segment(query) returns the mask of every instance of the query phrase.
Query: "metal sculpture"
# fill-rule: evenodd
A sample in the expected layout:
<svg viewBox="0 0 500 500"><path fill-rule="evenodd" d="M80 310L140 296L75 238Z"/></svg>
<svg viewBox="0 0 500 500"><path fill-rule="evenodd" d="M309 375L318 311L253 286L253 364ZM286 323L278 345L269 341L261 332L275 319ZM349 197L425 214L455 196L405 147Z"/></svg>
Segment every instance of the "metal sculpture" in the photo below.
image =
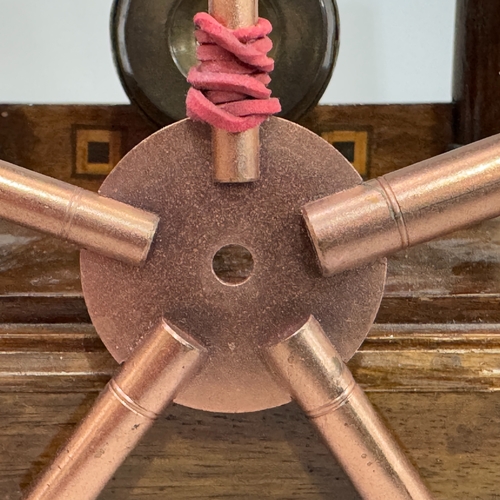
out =
<svg viewBox="0 0 500 500"><path fill-rule="evenodd" d="M0 216L72 241L82 246L82 284L89 311L100 336L117 361L125 362L58 457L25 497L30 500L95 499L116 469L170 401L210 411L246 412L272 407L295 399L303 408L364 499L431 499L429 492L344 365L365 338L377 312L384 288L386 267L384 256L397 250L500 214L500 140L499 135L364 184L346 160L322 139L294 124L273 117L259 129L238 135L215 130L213 150L209 126L185 120L157 132L126 156L104 183L99 196L5 163L0 163ZM255 18L255 0L211 0L211 12L240 27L239 11L247 23ZM237 249L231 256L241 267L243 251L252 264L237 282L220 277L213 257L226 248ZM306 225L318 259L307 236Z"/></svg>

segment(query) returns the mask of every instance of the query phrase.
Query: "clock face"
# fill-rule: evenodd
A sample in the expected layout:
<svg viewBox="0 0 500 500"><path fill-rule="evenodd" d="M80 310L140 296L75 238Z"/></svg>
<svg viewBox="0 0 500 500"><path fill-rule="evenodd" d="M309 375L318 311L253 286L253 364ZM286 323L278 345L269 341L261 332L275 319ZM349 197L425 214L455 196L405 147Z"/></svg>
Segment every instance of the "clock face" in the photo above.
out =
<svg viewBox="0 0 500 500"><path fill-rule="evenodd" d="M185 97L189 87L185 79L189 69L197 63L193 18L196 13L207 10L207 0L116 0L113 8L112 19L112 38L116 65L125 90L130 98L152 121L161 126L186 118ZM270 86L273 96L281 98L282 111L279 116L295 121L317 104L330 80L337 56L339 45L339 19L335 0L262 0L259 4L259 14L273 23L273 31L270 36L275 46L270 55L276 62Z"/></svg>

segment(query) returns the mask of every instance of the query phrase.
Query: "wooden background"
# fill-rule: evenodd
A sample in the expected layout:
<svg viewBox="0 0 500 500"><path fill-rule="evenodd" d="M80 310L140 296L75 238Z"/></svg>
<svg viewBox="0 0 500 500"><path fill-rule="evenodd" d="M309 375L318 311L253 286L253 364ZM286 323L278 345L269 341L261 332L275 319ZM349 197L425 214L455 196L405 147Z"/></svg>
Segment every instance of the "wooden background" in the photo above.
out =
<svg viewBox="0 0 500 500"><path fill-rule="evenodd" d="M386 291L377 320L366 342L350 363L351 370L439 500L500 500L500 220L493 220L391 257ZM78 253L73 246L0 220L0 500L16 500L50 460L91 405L116 367L90 324L79 282ZM100 498L104 500L151 499L358 499L352 485L323 446L298 408L292 405L247 415L208 414L174 405L121 467ZM500 132L500 87L497 80L500 63L500 1L458 0L453 104L318 107L302 123L319 134L335 131L367 131L367 175L380 175L443 152L456 143L463 144ZM0 158L92 190L99 187L103 177L75 175L76 129L119 132L123 153L154 131L132 106L0 106Z"/></svg>
<svg viewBox="0 0 500 500"><path fill-rule="evenodd" d="M374 329L349 366L439 499L493 500L500 488L500 455L497 451L500 435L499 355L500 291L500 221L494 220L392 257L386 292ZM77 251L73 246L0 220L0 499L17 499L63 443L117 367L91 326L81 291ZM320 442L298 408L292 405L248 415L209 414L176 406L170 409L118 472L100 498L107 499L295 498L302 499L357 499L353 487ZM52 106L0 106L0 158L91 189L97 189L103 177L79 177L74 175L75 126L121 131L126 151L154 131L132 107ZM378 175L443 152L453 143L452 105L420 105L408 106L318 107L303 123L317 132L364 128L370 131L370 175Z"/></svg>

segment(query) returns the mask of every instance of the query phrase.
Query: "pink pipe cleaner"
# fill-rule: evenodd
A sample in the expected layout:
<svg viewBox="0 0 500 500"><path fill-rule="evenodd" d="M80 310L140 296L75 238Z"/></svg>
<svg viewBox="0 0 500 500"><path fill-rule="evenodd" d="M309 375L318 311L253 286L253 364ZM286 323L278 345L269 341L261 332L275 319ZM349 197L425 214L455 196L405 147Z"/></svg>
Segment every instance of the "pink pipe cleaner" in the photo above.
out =
<svg viewBox="0 0 500 500"><path fill-rule="evenodd" d="M186 98L187 115L192 119L206 122L215 127L233 133L243 132L262 124L270 115L281 111L279 100L271 97L271 91L267 87L271 80L268 73L274 69L274 61L266 55L272 49L272 43L267 35L272 31L271 22L261 18L255 26L233 30L224 27L207 13L198 13L194 18L194 22L197 27L195 34L198 43L197 56L200 64L190 70L187 80L192 85Z"/></svg>

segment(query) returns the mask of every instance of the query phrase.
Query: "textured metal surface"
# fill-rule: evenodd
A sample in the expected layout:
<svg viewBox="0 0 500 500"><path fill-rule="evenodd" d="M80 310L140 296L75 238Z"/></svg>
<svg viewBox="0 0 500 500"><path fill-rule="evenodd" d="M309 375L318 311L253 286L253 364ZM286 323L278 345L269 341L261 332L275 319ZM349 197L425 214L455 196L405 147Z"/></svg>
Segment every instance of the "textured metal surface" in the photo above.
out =
<svg viewBox="0 0 500 500"><path fill-rule="evenodd" d="M236 29L256 24L258 20L258 0L208 0L208 11L213 16L223 25L230 29Z"/></svg>
<svg viewBox="0 0 500 500"><path fill-rule="evenodd" d="M348 191L336 194L308 204L304 208L304 216L323 271L326 275L365 264L373 260L400 250L450 233L487 219L500 216L500 134L369 181Z"/></svg>
<svg viewBox="0 0 500 500"><path fill-rule="evenodd" d="M224 183L241 183L257 181L260 175L259 154L260 126L255 128L239 133L233 134L221 129L213 128L212 133L213 156L214 162L214 176L216 181Z"/></svg>
<svg viewBox="0 0 500 500"><path fill-rule="evenodd" d="M162 316L206 345L209 352L209 359L203 370L176 399L178 403L205 410L231 412L253 411L286 403L291 398L272 379L257 352L262 344L284 338L301 327L311 314L316 316L344 359L349 360L364 339L377 311L384 287L386 264L382 261L329 278L322 277L302 221L301 208L305 203L361 183L360 177L343 157L318 136L292 123L272 117L261 129L261 180L250 184L216 184L212 177L210 127L184 120L154 134L125 157L102 185L102 194L160 214L160 222L149 260L143 268L134 268L90 252L82 252L81 269L84 294L93 323L112 355L120 362L128 357L141 337L153 328ZM231 244L244 246L252 253L254 268L247 280L239 286L224 284L214 274L211 261L219 249Z"/></svg>
<svg viewBox="0 0 500 500"><path fill-rule="evenodd" d="M268 348L266 352L270 368L290 391L293 397L307 414L330 450L347 473L363 499L368 500L432 500L432 496L415 469L376 412L360 386L356 383L351 373L315 318L311 316L304 326L288 338Z"/></svg>

